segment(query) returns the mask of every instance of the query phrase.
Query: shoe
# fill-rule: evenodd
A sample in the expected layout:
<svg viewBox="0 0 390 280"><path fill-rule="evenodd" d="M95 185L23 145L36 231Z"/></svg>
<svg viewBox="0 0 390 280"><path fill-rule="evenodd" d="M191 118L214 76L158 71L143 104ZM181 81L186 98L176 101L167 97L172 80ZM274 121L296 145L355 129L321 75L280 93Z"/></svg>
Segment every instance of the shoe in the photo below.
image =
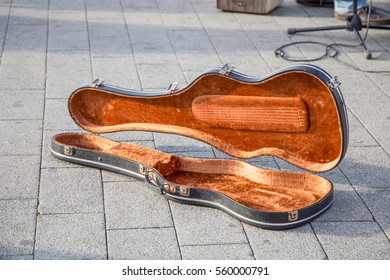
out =
<svg viewBox="0 0 390 280"><path fill-rule="evenodd" d="M386 25L390 24L390 13L389 13L384 10L377 8L372 7L371 9L370 24L373 25ZM357 13L360 17L363 25L367 25L368 21L369 9L368 5L367 7L364 7L357 9ZM353 14L352 12L344 13L339 13L335 12L335 18L339 20L343 20L344 21L348 19L348 17L352 16Z"/></svg>
<svg viewBox="0 0 390 280"><path fill-rule="evenodd" d="M314 7L326 7L333 8L334 6L334 0L296 0L297 3L302 5Z"/></svg>

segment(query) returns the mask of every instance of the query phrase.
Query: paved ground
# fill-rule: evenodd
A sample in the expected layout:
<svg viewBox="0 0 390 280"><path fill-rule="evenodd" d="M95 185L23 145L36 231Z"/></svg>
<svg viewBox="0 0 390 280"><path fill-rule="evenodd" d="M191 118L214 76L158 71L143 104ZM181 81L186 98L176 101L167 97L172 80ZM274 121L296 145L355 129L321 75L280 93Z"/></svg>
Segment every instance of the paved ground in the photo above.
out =
<svg viewBox="0 0 390 280"><path fill-rule="evenodd" d="M258 76L291 64L273 55L274 48L291 41L314 40L324 42L356 43L354 35L344 30L293 36L286 35L286 28L343 24L333 19L333 9L303 7L290 0L285 0L277 10L267 16L226 13L216 9L216 0L0 0L0 259L385 259L390 260L390 74L355 71L350 66L373 71L390 69L390 31L370 30L366 43L373 51L373 60L367 61L359 49L343 48L339 58L342 62L329 59L315 63L339 78L348 108L351 135L349 149L343 162L333 171L321 173L335 184L335 201L330 210L312 223L293 230L279 231L262 230L242 223L219 210L178 204L151 192L143 182L117 174L79 166L57 160L49 152L50 137L59 132L79 130L67 114L67 97L74 88L97 77L104 78L109 83L137 89L164 89L175 80L183 86L206 69L230 62L241 72ZM205 144L184 137L144 132L109 134L112 139L126 140L173 153L211 157L224 155ZM271 157L261 157L251 161L266 168L295 169L291 165ZM319 48L303 46L293 51L295 55L313 57L322 54ZM390 10L386 0L377 0L376 4Z"/></svg>

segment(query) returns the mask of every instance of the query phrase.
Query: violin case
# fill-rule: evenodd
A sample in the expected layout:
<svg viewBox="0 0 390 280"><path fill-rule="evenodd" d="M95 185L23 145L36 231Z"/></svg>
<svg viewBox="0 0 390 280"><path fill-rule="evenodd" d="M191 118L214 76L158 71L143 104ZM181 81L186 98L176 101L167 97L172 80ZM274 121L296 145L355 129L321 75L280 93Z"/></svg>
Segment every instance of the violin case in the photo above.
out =
<svg viewBox="0 0 390 280"><path fill-rule="evenodd" d="M299 226L312 220L328 209L333 202L333 187L331 182L313 172L327 171L337 166L345 155L348 142L348 127L345 105L337 79L318 67L311 65L293 65L261 77L246 76L226 65L221 68L213 68L204 72L188 85L179 90L174 83L164 92L150 92L121 88L102 83L98 80L77 89L71 94L68 103L70 115L79 126L92 133L74 132L55 135L51 143L51 149L54 156L66 161L125 174L144 180L150 188L169 199L183 203L213 207L220 209L248 224L269 229L284 229ZM209 144L234 157L234 159L217 159L188 157L172 154L126 142L115 142L97 134L124 130L172 133L194 138ZM271 154L310 172L270 170L247 163L243 159L256 157Z"/></svg>

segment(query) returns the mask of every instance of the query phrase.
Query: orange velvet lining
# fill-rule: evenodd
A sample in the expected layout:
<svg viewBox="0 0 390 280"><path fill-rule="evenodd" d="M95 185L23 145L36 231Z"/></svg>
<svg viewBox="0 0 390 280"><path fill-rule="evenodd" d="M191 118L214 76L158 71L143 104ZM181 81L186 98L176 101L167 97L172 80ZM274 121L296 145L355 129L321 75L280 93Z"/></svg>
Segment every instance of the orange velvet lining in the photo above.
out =
<svg viewBox="0 0 390 280"><path fill-rule="evenodd" d="M248 158L266 154L277 156L308 170L317 171L323 171L331 169L339 162L342 151L342 132L337 107L330 90L318 77L305 72L293 71L273 76L263 81L255 83L244 83L228 77L215 74L207 74L200 77L187 87L176 93L164 96L148 97L136 97L126 96L93 88L82 88L78 90L71 96L69 104L71 115L78 124L87 130L94 132L108 132L122 130L143 130L181 134L207 142L235 157ZM302 127L297 127L298 121L293 121L293 125L282 125L281 130L276 129L277 125L272 124L276 118L275 114L263 114L253 128L245 123L245 120L252 121L260 116L251 115L248 105L251 102L241 102L242 106L232 114L238 116L230 128L228 122L224 122L218 109L222 104L212 107L215 117L200 119L193 115L202 111L197 101L208 101L207 96L226 98L240 104L240 98L245 101L255 97L259 100L269 100L278 99L279 108L284 112L288 106L295 106L293 100L298 100L297 105L298 110L303 117ZM288 114L283 114L282 119L287 124L290 120ZM262 124L271 123L270 127L264 126L261 130ZM282 99L286 99L286 104L279 103Z"/></svg>
<svg viewBox="0 0 390 280"><path fill-rule="evenodd" d="M136 161L154 168L168 181L178 185L215 190L224 194L242 204L255 209L278 212L296 210L311 205L329 193L332 187L329 181L315 174L263 169L239 160L195 158L178 156L128 143L120 143L94 135L79 133L68 133L55 136L54 140L63 145L72 146L119 156Z"/></svg>

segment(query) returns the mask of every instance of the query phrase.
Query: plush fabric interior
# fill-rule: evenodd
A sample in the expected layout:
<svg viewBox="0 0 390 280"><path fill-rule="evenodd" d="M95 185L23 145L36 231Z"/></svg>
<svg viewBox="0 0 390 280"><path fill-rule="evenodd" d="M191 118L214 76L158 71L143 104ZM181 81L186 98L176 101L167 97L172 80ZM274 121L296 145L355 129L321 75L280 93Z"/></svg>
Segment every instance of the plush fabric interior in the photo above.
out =
<svg viewBox="0 0 390 280"><path fill-rule="evenodd" d="M305 72L292 71L274 76L257 83L240 82L231 78L215 74L208 74L201 76L190 85L176 93L164 96L146 97L126 96L92 88L81 88L70 97L69 106L72 117L82 127L93 132L108 132L120 130L142 130L173 133L192 137L209 143L235 157L248 158L266 154L277 156L308 170L323 171L331 169L339 162L342 151L342 132L336 104L328 87L317 77Z"/></svg>
<svg viewBox="0 0 390 280"><path fill-rule="evenodd" d="M198 97L192 102L192 111L196 119L200 122L208 126L218 128L226 128L236 130L246 130L270 132L286 132L290 133L299 132L305 132L309 127L309 122L307 109L304 101L299 98L262 97L230 96L225 96L211 95Z"/></svg>
<svg viewBox="0 0 390 280"><path fill-rule="evenodd" d="M63 145L72 146L119 156L136 161L154 168L169 182L180 185L198 188L205 188L221 192L242 204L255 209L278 212L296 210L311 205L329 193L331 189L331 184L328 180L313 174L263 169L239 160L195 158L178 156L128 143L119 143L99 136L81 133L68 133L55 136L54 140Z"/></svg>

